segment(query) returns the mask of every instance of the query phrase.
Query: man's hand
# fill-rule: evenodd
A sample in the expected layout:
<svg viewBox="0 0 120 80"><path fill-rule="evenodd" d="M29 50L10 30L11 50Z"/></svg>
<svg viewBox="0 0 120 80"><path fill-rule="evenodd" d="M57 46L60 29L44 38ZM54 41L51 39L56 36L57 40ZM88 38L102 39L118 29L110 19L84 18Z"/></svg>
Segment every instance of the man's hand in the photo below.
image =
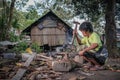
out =
<svg viewBox="0 0 120 80"><path fill-rule="evenodd" d="M78 35L78 34L77 30L73 30L73 35Z"/></svg>
<svg viewBox="0 0 120 80"><path fill-rule="evenodd" d="M83 55L85 52L85 50L83 50L79 52L79 55L82 56L83 56Z"/></svg>

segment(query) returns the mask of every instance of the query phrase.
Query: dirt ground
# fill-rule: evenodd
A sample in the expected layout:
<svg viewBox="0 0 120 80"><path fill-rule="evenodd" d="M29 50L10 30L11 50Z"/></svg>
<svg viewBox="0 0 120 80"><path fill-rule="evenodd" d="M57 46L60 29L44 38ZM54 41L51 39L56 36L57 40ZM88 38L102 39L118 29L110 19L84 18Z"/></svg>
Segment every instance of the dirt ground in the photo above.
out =
<svg viewBox="0 0 120 80"><path fill-rule="evenodd" d="M113 68L109 70L109 69L97 71L90 71L86 72L82 71L78 68L70 72L64 73L64 75L62 75L62 77L63 79L61 80L120 80L120 71L113 71L112 69L116 70L115 69L115 67L119 67L120 70L120 59L108 59L105 65L106 66L110 66L110 68Z"/></svg>
<svg viewBox="0 0 120 80"><path fill-rule="evenodd" d="M88 77L88 75L84 75L80 73L78 72L80 71L67 73L61 77L63 77L63 79L62 80L120 80L120 73L119 72L115 72L108 70L103 70L101 71L94 71L90 72L94 74L93 75L89 75ZM81 78L82 78L83 79L81 79Z"/></svg>

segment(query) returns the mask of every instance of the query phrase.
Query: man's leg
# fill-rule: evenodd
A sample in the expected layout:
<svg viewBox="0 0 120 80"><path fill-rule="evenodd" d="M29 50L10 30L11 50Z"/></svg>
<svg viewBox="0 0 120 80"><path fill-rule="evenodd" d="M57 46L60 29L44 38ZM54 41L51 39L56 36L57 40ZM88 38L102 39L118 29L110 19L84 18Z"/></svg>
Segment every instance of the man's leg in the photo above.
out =
<svg viewBox="0 0 120 80"><path fill-rule="evenodd" d="M87 61L88 63L85 64L84 67L85 68L89 69L90 68L94 66L95 65L91 60L91 58L87 58L84 56L83 55L83 59Z"/></svg>
<svg viewBox="0 0 120 80"><path fill-rule="evenodd" d="M88 60L91 60L89 61L96 65L101 65L93 58L92 58Z"/></svg>
<svg viewBox="0 0 120 80"><path fill-rule="evenodd" d="M102 70L103 68L101 64L96 61L97 60L93 58L93 59L90 60L91 62L95 64L95 66L90 68L90 70L94 70L92 71L98 70Z"/></svg>
<svg viewBox="0 0 120 80"><path fill-rule="evenodd" d="M88 67L90 68L94 67L93 68L95 67L94 71L96 68L96 67L100 67L101 66L99 62L98 63L98 59L95 58L94 53L89 53L87 52L83 54L83 59L84 59L91 63L91 66Z"/></svg>

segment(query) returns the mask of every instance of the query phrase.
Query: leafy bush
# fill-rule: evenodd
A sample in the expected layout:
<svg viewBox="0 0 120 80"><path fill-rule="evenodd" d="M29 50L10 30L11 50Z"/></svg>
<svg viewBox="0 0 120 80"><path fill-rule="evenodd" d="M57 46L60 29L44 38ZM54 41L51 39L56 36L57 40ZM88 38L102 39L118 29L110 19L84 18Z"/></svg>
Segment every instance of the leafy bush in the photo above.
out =
<svg viewBox="0 0 120 80"><path fill-rule="evenodd" d="M36 43L29 44L26 42L21 42L17 44L12 50L17 53L22 53L26 52L26 50L29 46L32 50L33 51L34 51L38 53L40 53L42 50L38 44Z"/></svg>
<svg viewBox="0 0 120 80"><path fill-rule="evenodd" d="M21 53L25 52L26 48L28 47L28 43L26 42L21 42L17 44L13 49L13 51L15 51L17 53Z"/></svg>
<svg viewBox="0 0 120 80"><path fill-rule="evenodd" d="M42 50L38 44L36 43L32 43L31 46L32 49L36 51L34 52L40 53Z"/></svg>
<svg viewBox="0 0 120 80"><path fill-rule="evenodd" d="M12 42L16 42L20 40L19 36L17 36L12 32L10 32L9 35L10 35L10 39L8 39Z"/></svg>

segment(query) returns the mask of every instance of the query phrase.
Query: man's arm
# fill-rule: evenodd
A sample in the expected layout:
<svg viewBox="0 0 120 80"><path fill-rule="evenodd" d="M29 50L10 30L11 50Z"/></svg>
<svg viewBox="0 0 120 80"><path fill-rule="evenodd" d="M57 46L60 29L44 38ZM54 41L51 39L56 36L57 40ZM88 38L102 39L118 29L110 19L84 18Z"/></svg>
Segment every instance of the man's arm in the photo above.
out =
<svg viewBox="0 0 120 80"><path fill-rule="evenodd" d="M92 50L98 46L98 44L97 43L93 43L92 45L91 43L91 46L86 48L78 53L81 55L82 57L84 53L90 50Z"/></svg>
<svg viewBox="0 0 120 80"><path fill-rule="evenodd" d="M84 49L84 52L95 49L98 45L97 43L92 43L91 46Z"/></svg>

